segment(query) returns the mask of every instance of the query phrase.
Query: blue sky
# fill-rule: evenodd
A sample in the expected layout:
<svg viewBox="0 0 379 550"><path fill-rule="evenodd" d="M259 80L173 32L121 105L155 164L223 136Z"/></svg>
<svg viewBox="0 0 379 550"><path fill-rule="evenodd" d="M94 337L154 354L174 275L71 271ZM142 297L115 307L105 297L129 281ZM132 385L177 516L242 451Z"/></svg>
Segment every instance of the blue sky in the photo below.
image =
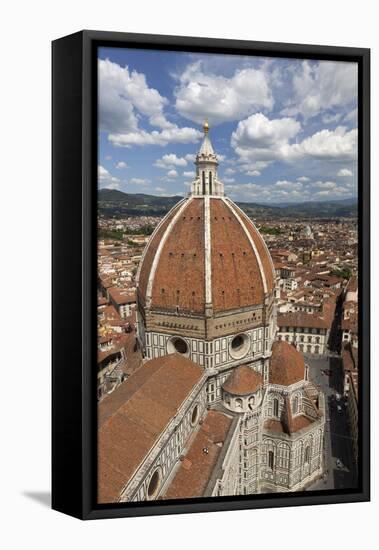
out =
<svg viewBox="0 0 379 550"><path fill-rule="evenodd" d="M202 123L207 117L210 125L210 137L220 162L218 176L225 185L226 193L235 200L274 204L315 200L329 200L355 197L357 193L357 65L353 63L219 55L109 48L100 48L99 54L99 186L135 193L162 195L187 194L194 175L194 157L202 140Z"/></svg>

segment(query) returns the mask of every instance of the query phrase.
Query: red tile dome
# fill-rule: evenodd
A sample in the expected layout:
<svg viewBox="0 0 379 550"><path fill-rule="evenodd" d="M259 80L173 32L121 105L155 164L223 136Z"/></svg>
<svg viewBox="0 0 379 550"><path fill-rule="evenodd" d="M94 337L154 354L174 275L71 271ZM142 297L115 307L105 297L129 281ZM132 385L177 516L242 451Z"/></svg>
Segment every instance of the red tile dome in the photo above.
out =
<svg viewBox="0 0 379 550"><path fill-rule="evenodd" d="M262 387L263 383L262 375L256 371L245 365L243 365L234 369L223 384L224 391L236 395L242 396L252 394Z"/></svg>
<svg viewBox="0 0 379 550"><path fill-rule="evenodd" d="M275 341L272 347L272 355L270 359L269 378L270 383L279 385L288 386L300 381L304 379L305 373L305 367L304 360L301 354L297 351L295 347L284 341Z"/></svg>
<svg viewBox="0 0 379 550"><path fill-rule="evenodd" d="M232 201L225 197L191 196L178 203L165 217L152 236L144 252L138 276L138 296L143 305L152 309L166 311L204 313L208 304L215 313L263 304L267 293L273 293L275 281L272 260L263 239L252 222Z"/></svg>

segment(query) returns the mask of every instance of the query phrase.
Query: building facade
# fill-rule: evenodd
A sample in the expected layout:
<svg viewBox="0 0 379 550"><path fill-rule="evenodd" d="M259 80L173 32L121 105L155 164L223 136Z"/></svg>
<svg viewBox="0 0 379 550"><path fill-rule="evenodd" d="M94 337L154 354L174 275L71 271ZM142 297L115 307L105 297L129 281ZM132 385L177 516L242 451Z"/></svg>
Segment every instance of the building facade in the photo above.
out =
<svg viewBox="0 0 379 550"><path fill-rule="evenodd" d="M277 336L278 340L288 342L294 345L301 353L319 355L326 354L330 331L328 323L320 316L303 312L297 312L295 313L286 313L278 315L278 329Z"/></svg>

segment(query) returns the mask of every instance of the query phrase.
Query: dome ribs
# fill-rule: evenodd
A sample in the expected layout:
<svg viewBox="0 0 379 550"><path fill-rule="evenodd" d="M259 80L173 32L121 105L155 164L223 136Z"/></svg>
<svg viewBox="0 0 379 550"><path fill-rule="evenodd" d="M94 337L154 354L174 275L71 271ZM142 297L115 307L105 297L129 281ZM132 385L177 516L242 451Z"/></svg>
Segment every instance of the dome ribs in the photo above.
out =
<svg viewBox="0 0 379 550"><path fill-rule="evenodd" d="M167 229L169 224L172 220L180 207L183 201L180 202L172 208L172 209L157 227L148 244L145 249L143 257L141 261L138 279L138 286L140 295L146 303L146 296L148 281L155 255L156 255L159 245L164 234Z"/></svg>
<svg viewBox="0 0 379 550"><path fill-rule="evenodd" d="M205 196L186 199L174 207L158 227L147 247L141 263L138 286L138 294L142 304L148 308L181 314L191 313L209 316L215 313L252 307L264 304L266 294L272 292L275 280L273 274L271 258L262 238L250 220L233 202L228 199Z"/></svg>
<svg viewBox="0 0 379 550"><path fill-rule="evenodd" d="M182 214L176 221L167 237L162 250L153 281L151 307L155 308L170 309L176 311L186 311L203 312L205 305L205 278L204 257L201 252L204 248L204 205L203 200L189 200ZM166 289L163 294L160 289Z"/></svg>
<svg viewBox="0 0 379 550"><path fill-rule="evenodd" d="M235 210L240 217L251 237L253 241L261 261L265 276L267 285L267 291L272 292L275 286L275 280L274 269L271 257L263 238L258 231L249 217L235 204L228 200L228 204L230 204L231 208Z"/></svg>
<svg viewBox="0 0 379 550"><path fill-rule="evenodd" d="M246 253L246 251L251 251L251 245L249 239L239 221L227 203L222 200L211 200L211 246L212 278L212 294L213 308L215 312L219 311L236 309L253 305L264 303L264 291L258 262L254 252Z"/></svg>

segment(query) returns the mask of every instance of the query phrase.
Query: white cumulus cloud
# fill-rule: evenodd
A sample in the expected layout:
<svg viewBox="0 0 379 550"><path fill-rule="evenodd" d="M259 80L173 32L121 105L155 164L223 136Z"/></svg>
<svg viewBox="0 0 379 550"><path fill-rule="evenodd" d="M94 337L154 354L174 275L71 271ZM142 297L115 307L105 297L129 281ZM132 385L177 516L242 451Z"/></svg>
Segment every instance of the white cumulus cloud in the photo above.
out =
<svg viewBox="0 0 379 550"><path fill-rule="evenodd" d="M298 191L302 189L302 184L299 182L293 182L286 180L280 180L275 183L275 187L278 188L288 190L296 190Z"/></svg>
<svg viewBox="0 0 379 550"><path fill-rule="evenodd" d="M174 179L174 178L178 177L178 172L174 169L172 169L167 172L167 177L170 178Z"/></svg>
<svg viewBox="0 0 379 550"><path fill-rule="evenodd" d="M305 138L301 141L293 142L301 128L300 123L293 118L269 119L261 113L257 113L240 122L231 137L231 144L240 158L245 170L261 170L275 161L293 162L308 158L323 160L355 160L357 156L357 129L348 131L345 126L340 126L333 130L323 129Z"/></svg>
<svg viewBox="0 0 379 550"><path fill-rule="evenodd" d="M256 177L261 175L261 172L259 170L253 169L255 170L248 170L247 169L246 174L250 176Z"/></svg>
<svg viewBox="0 0 379 550"><path fill-rule="evenodd" d="M187 165L187 160L183 157L177 157L177 155L173 153L169 153L171 154L166 154L162 156L162 158L156 160L154 164L154 166L165 169L168 169L173 167L176 166L182 167Z"/></svg>
<svg viewBox="0 0 379 550"><path fill-rule="evenodd" d="M289 145L287 144L281 151L282 157L295 160L299 158L310 157L321 159L337 159L341 160L345 159L350 160L356 159L357 155L357 129L347 131L345 127L341 126L333 130L322 129L311 136L306 138L302 142Z"/></svg>
<svg viewBox="0 0 379 550"><path fill-rule="evenodd" d="M132 132L115 134L109 134L108 140L116 146L125 147L151 145L165 146L170 143L196 143L202 136L201 132L193 128L185 127L181 128L175 127L165 130L148 132L144 130L140 130Z"/></svg>
<svg viewBox="0 0 379 550"><path fill-rule="evenodd" d="M138 185L145 186L143 185L147 185L151 182L150 181L149 179L133 177L129 181L130 184Z"/></svg>
<svg viewBox="0 0 379 550"><path fill-rule="evenodd" d="M235 151L246 164L245 168L249 170L260 170L264 168L274 160L280 157L280 149L289 144L289 140L295 136L300 131L301 127L300 123L292 118L270 119L261 113L257 113L239 122L236 129L232 134L231 139L231 144Z"/></svg>
<svg viewBox="0 0 379 550"><path fill-rule="evenodd" d="M98 183L100 188L119 189L121 184L120 180L116 177L115 177L106 169L101 165L99 165L98 168Z"/></svg>
<svg viewBox="0 0 379 550"><path fill-rule="evenodd" d="M273 105L273 99L266 74L263 70L250 68L236 70L231 78L203 70L203 65L200 60L187 66L183 73L178 77L179 83L175 91L176 101L176 109L184 117L200 124L208 117L211 124L217 124L227 121L237 120L263 108L271 109Z"/></svg>
<svg viewBox="0 0 379 550"><path fill-rule="evenodd" d="M341 168L337 173L337 176L340 177L349 177L353 176L353 172L349 169L345 168Z"/></svg>
<svg viewBox="0 0 379 550"><path fill-rule="evenodd" d="M129 147L135 145L158 145L163 146L169 143L193 143L200 139L202 134L196 129L187 127L181 128L167 119L164 109L168 102L167 98L163 97L156 89L149 87L145 75L135 70L130 70L128 66L123 67L107 59L99 61L99 115L100 129L109 133L108 139L116 146ZM160 129L150 132L139 128L139 120L142 116L147 117L149 124Z"/></svg>
<svg viewBox="0 0 379 550"><path fill-rule="evenodd" d="M134 70L130 71L127 66L123 67L116 63L112 62L108 59L104 60L100 59L98 64L99 74L99 100L100 128L112 132L123 132L136 130L138 125L136 111L148 117L151 125L163 128L171 128L175 126L167 120L163 111L165 105L169 102L157 90L148 86L145 75Z"/></svg>
<svg viewBox="0 0 379 550"><path fill-rule="evenodd" d="M327 189L332 190L336 189L337 186L335 182L329 181L319 181L312 183L312 188L316 188L320 189L325 190Z"/></svg>
<svg viewBox="0 0 379 550"><path fill-rule="evenodd" d="M292 116L300 113L305 119L313 117L329 109L333 109L348 105L357 100L357 87L358 67L357 63L326 61L316 63L308 61L303 61L300 71L296 71L293 78L293 100L281 113ZM325 116L329 122L338 120L338 113L324 113L324 118Z"/></svg>

